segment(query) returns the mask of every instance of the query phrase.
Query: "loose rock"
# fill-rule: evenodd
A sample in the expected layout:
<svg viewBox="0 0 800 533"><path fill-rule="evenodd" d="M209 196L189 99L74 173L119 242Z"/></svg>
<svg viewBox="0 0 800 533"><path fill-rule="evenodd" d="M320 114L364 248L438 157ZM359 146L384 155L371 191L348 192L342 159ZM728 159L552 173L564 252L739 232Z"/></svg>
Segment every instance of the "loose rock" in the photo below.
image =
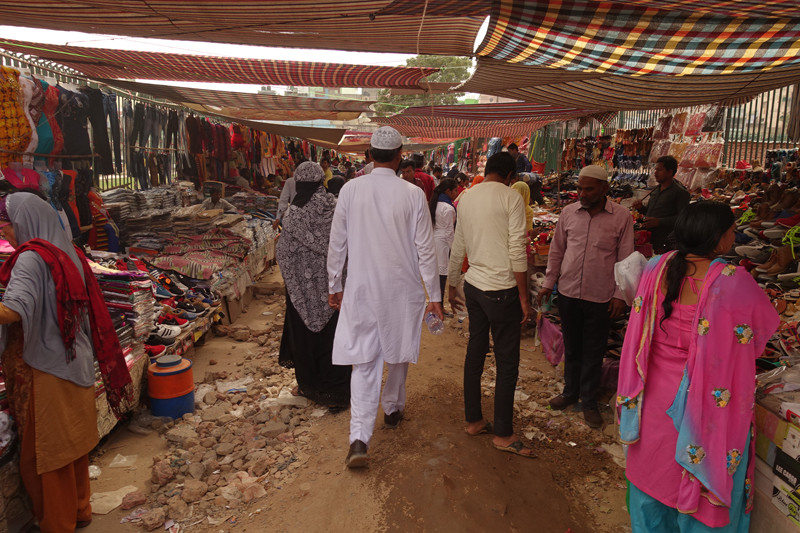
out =
<svg viewBox="0 0 800 533"><path fill-rule="evenodd" d="M141 517L143 525L148 531L152 531L160 527L164 524L165 520L165 513L163 508L159 507L148 512Z"/></svg>

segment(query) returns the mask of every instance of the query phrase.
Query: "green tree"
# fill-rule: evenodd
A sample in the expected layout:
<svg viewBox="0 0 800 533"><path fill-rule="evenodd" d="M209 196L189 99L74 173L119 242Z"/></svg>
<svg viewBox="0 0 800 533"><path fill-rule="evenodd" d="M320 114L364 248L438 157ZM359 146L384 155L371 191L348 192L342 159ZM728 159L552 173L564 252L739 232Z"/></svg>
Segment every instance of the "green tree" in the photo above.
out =
<svg viewBox="0 0 800 533"><path fill-rule="evenodd" d="M466 81L470 75L470 70L473 66L473 59L468 57L421 55L406 60L406 66L413 67L425 67L440 68L439 72L433 74L425 78L424 81L433 82L448 82L454 85ZM374 106L377 116L388 116L401 111L406 107L426 105L451 105L457 103L458 98L462 97L465 93L452 93L427 95L423 94L417 95L398 95L392 96L389 89L382 89L378 95L378 103Z"/></svg>

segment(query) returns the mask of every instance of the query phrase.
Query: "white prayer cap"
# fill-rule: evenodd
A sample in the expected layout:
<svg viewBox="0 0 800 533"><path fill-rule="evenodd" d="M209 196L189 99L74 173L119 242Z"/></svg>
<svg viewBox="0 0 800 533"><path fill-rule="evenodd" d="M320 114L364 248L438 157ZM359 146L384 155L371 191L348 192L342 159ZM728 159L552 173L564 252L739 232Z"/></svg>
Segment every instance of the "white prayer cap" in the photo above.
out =
<svg viewBox="0 0 800 533"><path fill-rule="evenodd" d="M395 129L389 126L384 126L377 129L372 135L370 145L374 148L381 150L394 150L400 148L403 144L401 134Z"/></svg>
<svg viewBox="0 0 800 533"><path fill-rule="evenodd" d="M603 167L596 165L589 165L580 170L579 178L584 176L607 182L609 179L607 171Z"/></svg>

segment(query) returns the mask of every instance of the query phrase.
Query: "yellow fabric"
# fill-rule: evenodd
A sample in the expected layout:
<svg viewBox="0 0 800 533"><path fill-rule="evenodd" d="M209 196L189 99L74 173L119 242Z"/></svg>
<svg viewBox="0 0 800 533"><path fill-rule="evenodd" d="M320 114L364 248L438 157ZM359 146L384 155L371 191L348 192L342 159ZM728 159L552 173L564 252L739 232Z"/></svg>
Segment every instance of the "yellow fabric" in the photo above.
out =
<svg viewBox="0 0 800 533"><path fill-rule="evenodd" d="M526 183L518 181L511 187L522 195L525 206L526 226L526 230L529 231L533 228L532 223L534 214L534 210L530 205L530 187Z"/></svg>
<svg viewBox="0 0 800 533"><path fill-rule="evenodd" d="M327 188L328 182L333 176L332 170L328 169L326 170L325 171L325 177L323 182L323 186Z"/></svg>
<svg viewBox="0 0 800 533"><path fill-rule="evenodd" d="M21 316L16 312L5 306L4 304L0 303L0 324L8 324L19 321L21 320Z"/></svg>
<svg viewBox="0 0 800 533"><path fill-rule="evenodd" d="M40 371L33 369L34 400L35 416L35 438L37 474L41 474L62 468L90 452L99 442L95 396L95 387L80 387L70 382Z"/></svg>

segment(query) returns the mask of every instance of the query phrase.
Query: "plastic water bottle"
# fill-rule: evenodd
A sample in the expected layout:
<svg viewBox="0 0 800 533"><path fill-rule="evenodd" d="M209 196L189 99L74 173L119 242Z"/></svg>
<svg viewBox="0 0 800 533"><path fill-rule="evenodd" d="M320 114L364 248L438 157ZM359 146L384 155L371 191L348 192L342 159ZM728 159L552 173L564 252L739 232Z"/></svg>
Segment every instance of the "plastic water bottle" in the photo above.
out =
<svg viewBox="0 0 800 533"><path fill-rule="evenodd" d="M463 323L464 319L468 317L468 312L465 306L460 309L456 310L456 313L458 320L459 323Z"/></svg>
<svg viewBox="0 0 800 533"><path fill-rule="evenodd" d="M428 328L430 333L434 335L441 335L444 331L444 325L441 319L433 312L429 312L425 317L425 322Z"/></svg>

